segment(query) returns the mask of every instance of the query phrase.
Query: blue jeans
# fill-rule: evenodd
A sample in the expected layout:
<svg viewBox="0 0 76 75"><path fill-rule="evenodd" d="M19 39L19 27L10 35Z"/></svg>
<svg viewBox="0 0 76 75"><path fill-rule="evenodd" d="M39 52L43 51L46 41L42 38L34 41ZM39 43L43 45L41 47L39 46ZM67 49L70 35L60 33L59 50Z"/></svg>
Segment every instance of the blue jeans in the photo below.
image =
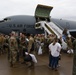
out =
<svg viewBox="0 0 76 75"><path fill-rule="evenodd" d="M52 55L51 64L52 69L53 68L57 68L59 57L60 56L56 57L53 57Z"/></svg>

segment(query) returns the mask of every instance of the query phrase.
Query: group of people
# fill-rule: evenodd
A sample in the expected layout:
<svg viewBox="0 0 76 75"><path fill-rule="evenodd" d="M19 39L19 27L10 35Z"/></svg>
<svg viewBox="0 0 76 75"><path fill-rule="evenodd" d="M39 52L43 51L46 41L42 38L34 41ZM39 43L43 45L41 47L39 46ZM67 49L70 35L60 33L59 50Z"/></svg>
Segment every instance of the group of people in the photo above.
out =
<svg viewBox="0 0 76 75"><path fill-rule="evenodd" d="M53 68L51 69L53 70L57 70L58 64L59 66L59 61L61 58L61 52L64 52L69 54L69 55L73 54L76 48L75 49L76 45L75 47L76 43L76 39L69 34L67 33L67 29L64 29L64 30L62 34L59 39L56 37L54 38L53 43L52 41L50 45L49 43L49 67Z"/></svg>
<svg viewBox="0 0 76 75"><path fill-rule="evenodd" d="M11 32L9 37L6 35L4 36L0 34L0 53L6 52L6 48L7 49L8 55L8 59L10 63L10 66L13 67L14 67L17 61L21 61L22 65L23 64L25 63L26 65L28 61L29 62L32 64L29 66L34 66L34 63L38 63L37 62L35 55L33 53L34 51L37 55L39 51L39 50L43 50L41 51L42 53L40 54L47 53L49 54L49 67L53 68L51 69L53 70L57 70L59 60L62 49L63 51L62 47L62 43L64 42L67 43L67 48L66 48L67 50L65 51L73 49L73 41L71 36L68 36L66 32L68 31L64 30L61 37L58 38L55 34L51 34L47 36L47 37L46 39L44 34L37 34L33 36L34 35L27 33L29 34L24 33L20 33L19 35L17 34L13 31Z"/></svg>
<svg viewBox="0 0 76 75"><path fill-rule="evenodd" d="M20 58L24 59L23 60L22 64L23 63L24 63L26 59L25 57L26 57L25 51L26 52L28 52L28 57L27 61L30 61L32 66L33 61L32 63L32 59L29 55L29 53L31 53L34 49L34 40L32 36L33 35L27 34L27 35L24 33L20 33L20 36L19 36L14 32L12 32L10 37L9 40L9 53L10 51L9 56L10 65L13 67L15 65L16 61L20 61Z"/></svg>

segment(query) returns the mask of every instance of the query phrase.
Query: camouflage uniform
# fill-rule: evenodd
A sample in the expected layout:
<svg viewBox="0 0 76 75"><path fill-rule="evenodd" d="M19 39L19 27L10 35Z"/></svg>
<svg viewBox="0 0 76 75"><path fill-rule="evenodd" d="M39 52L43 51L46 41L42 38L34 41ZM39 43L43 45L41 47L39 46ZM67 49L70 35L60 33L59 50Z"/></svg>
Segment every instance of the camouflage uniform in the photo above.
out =
<svg viewBox="0 0 76 75"><path fill-rule="evenodd" d="M26 37L21 37L20 43L21 47L22 52L21 50L22 54L22 56L25 57L25 52L29 51L27 49L27 42Z"/></svg>
<svg viewBox="0 0 76 75"><path fill-rule="evenodd" d="M11 66L15 64L17 58L17 54L18 46L17 41L15 37L10 37L9 42L10 55L10 60Z"/></svg>
<svg viewBox="0 0 76 75"><path fill-rule="evenodd" d="M3 53L3 47L4 41L4 37L1 33L0 36L0 53Z"/></svg>
<svg viewBox="0 0 76 75"><path fill-rule="evenodd" d="M28 52L32 52L34 49L34 38L32 37L29 38L28 47Z"/></svg>

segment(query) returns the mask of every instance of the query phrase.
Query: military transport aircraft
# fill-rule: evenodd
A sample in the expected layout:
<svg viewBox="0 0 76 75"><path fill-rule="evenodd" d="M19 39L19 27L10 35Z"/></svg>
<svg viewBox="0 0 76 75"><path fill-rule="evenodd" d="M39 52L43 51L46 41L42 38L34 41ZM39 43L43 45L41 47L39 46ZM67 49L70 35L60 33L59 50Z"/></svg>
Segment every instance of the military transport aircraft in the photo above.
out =
<svg viewBox="0 0 76 75"><path fill-rule="evenodd" d="M38 4L35 11L35 16L21 15L11 16L7 17L0 21L0 32L6 34L8 34L12 31L14 31L18 33L23 32L34 34L39 34L44 33L44 28L38 28L40 27L40 23L37 22L44 21L48 23L52 22L53 23L50 27L53 26L54 28L53 24L58 27L59 29L55 29L55 28L53 29L57 30L61 29L62 30L65 28L67 28L71 35L73 35L75 38L76 36L75 37L76 31L76 22L65 20L61 19L57 19L51 18L52 17L48 15L50 15L50 11L54 8L51 6L42 5ZM50 29L47 27L49 29L47 31Z"/></svg>

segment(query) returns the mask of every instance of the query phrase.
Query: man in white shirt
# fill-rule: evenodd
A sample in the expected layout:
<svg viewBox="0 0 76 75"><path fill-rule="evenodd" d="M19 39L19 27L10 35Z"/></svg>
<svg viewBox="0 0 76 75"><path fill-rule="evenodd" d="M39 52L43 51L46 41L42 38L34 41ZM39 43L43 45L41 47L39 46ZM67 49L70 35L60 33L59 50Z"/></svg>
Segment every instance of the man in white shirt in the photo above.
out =
<svg viewBox="0 0 76 75"><path fill-rule="evenodd" d="M53 42L49 45L50 57L49 66L53 68L52 69L58 70L57 69L57 68L59 57L61 49L61 45L58 43L58 39L56 37Z"/></svg>

